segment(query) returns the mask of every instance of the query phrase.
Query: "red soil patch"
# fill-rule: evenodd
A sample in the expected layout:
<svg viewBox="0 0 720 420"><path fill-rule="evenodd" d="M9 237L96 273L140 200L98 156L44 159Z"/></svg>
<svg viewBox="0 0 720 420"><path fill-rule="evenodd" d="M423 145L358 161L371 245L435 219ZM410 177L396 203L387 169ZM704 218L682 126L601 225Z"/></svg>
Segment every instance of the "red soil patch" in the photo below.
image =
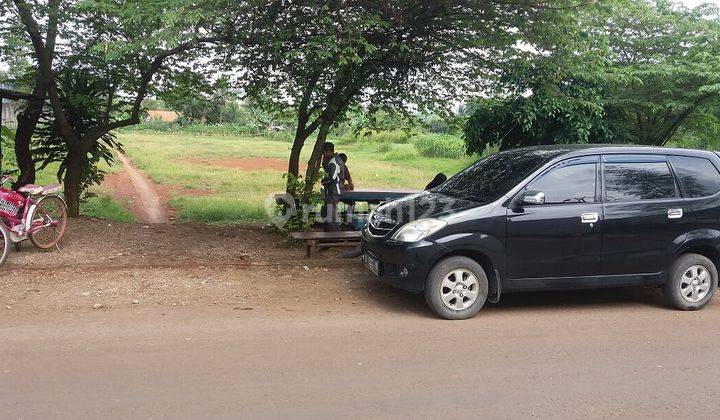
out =
<svg viewBox="0 0 720 420"><path fill-rule="evenodd" d="M271 170L286 172L288 163L283 159L255 157L247 158L221 159L216 160L194 157L187 157L176 160L180 162L198 165L235 169L246 171ZM304 170L304 165L301 165L301 169Z"/></svg>
<svg viewBox="0 0 720 420"><path fill-rule="evenodd" d="M145 218L145 209L143 209L144 198L139 194L127 172L123 171L105 175L102 184L102 188L116 200L127 205L131 213L141 221ZM154 189L160 198L163 212L168 215L170 219L175 218L172 209L166 204L169 197L157 184L153 184Z"/></svg>
<svg viewBox="0 0 720 420"><path fill-rule="evenodd" d="M141 222L146 218L146 209L144 207L146 200L138 190L125 166L122 171L106 175L101 187L115 199L128 205L129 209ZM175 213L171 207L167 204L170 198L177 195L196 196L209 195L214 193L212 189L190 188L185 188L175 185L163 185L152 182L149 178L145 177L145 181L160 199L161 211L170 219L174 219Z"/></svg>

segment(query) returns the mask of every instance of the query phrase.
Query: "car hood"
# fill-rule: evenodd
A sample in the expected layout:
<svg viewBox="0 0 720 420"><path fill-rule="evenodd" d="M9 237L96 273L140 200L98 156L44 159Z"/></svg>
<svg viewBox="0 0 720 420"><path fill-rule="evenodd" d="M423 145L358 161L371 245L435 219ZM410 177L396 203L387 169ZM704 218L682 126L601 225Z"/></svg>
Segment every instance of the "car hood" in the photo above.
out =
<svg viewBox="0 0 720 420"><path fill-rule="evenodd" d="M402 225L410 221L426 218L441 218L453 215L459 212L480 206L477 202L430 191L425 191L383 204L376 209L376 214L386 219L390 219L398 225Z"/></svg>

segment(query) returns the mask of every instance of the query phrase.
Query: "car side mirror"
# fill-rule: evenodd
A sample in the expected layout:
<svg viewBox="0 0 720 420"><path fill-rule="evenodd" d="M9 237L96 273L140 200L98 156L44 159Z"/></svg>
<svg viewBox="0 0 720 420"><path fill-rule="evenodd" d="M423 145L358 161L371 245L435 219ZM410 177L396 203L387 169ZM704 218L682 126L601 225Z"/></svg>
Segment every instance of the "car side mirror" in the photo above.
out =
<svg viewBox="0 0 720 420"><path fill-rule="evenodd" d="M530 191L526 191L522 194L521 199L521 203L529 205L539 205L545 203L545 196L544 192L531 190Z"/></svg>

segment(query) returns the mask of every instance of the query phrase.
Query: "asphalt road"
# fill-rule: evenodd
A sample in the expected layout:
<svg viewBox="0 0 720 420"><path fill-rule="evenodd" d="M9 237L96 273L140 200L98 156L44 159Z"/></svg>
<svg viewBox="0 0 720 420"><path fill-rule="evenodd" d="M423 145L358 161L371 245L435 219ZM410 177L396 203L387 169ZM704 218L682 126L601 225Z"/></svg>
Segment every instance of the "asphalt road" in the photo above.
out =
<svg viewBox="0 0 720 420"><path fill-rule="evenodd" d="M486 308L473 320L453 322L431 318L420 299L402 294L393 302L374 303L349 311L320 307L296 312L262 310L203 309L91 311L19 317L0 313L0 418L330 418L443 417L447 418L508 417L717 417L720 392L720 305L717 298L704 311L683 313L663 308L655 291L639 290L508 296L501 305Z"/></svg>

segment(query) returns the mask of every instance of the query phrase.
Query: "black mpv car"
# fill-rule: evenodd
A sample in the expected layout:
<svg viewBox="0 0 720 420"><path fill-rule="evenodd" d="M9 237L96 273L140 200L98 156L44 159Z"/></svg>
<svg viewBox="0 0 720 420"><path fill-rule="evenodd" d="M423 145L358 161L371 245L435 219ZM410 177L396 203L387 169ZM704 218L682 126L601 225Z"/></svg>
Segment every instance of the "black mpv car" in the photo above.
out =
<svg viewBox="0 0 720 420"><path fill-rule="evenodd" d="M715 152L658 148L586 145L524 148L489 155L451 178L437 188L382 205L374 211L363 234L364 263L380 280L409 291L423 292L430 307L442 318L461 319L472 317L487 301L497 302L503 293L536 290L590 288L641 285L661 286L670 305L683 310L698 310L709 302L717 289L720 254L720 156Z"/></svg>

